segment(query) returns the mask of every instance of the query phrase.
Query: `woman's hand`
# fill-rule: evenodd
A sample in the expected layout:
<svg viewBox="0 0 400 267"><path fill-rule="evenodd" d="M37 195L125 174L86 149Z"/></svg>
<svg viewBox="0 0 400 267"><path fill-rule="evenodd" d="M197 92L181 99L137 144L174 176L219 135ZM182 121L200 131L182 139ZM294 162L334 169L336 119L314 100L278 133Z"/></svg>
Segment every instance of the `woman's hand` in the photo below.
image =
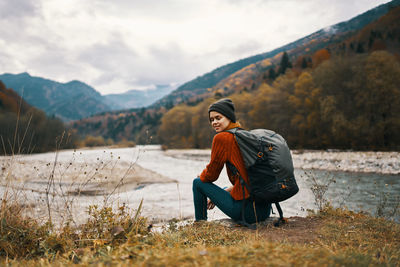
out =
<svg viewBox="0 0 400 267"><path fill-rule="evenodd" d="M233 188L233 186L232 186L228 188L226 188L224 189L228 192L231 192Z"/></svg>
<svg viewBox="0 0 400 267"><path fill-rule="evenodd" d="M210 210L214 208L215 206L215 205L209 198L207 201L207 209ZM223 189L228 192L231 192L233 188L233 186L232 186L228 188L224 187L226 188L223 188Z"/></svg>
<svg viewBox="0 0 400 267"><path fill-rule="evenodd" d="M210 210L214 208L215 206L215 205L209 198L207 201L207 209Z"/></svg>

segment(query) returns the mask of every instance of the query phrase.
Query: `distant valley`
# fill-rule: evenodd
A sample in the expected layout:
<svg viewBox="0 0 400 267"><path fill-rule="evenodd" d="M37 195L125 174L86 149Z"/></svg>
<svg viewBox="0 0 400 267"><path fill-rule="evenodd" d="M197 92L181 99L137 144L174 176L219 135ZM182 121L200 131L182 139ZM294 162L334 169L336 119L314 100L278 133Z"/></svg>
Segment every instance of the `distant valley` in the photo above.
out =
<svg viewBox="0 0 400 267"><path fill-rule="evenodd" d="M167 95L172 92L176 88L168 85L157 85L155 89L141 90L130 90L124 93L118 94L110 94L104 95L105 103L110 106L112 110L116 110L146 107L152 104L156 101Z"/></svg>

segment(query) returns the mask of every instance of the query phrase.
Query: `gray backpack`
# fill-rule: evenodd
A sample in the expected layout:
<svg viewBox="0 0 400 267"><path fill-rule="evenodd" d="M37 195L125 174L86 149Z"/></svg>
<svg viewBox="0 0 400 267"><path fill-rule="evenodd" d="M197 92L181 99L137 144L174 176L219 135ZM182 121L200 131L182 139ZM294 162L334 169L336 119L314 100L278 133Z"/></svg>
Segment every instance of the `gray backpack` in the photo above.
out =
<svg viewBox="0 0 400 267"><path fill-rule="evenodd" d="M273 131L264 129L259 129L248 131L239 128L235 128L227 131L233 134L239 146L248 174L250 184L247 184L241 176L236 168L233 164L229 163L227 165L231 172L239 176L243 188L246 187L254 201L260 200L275 204L280 216L277 225L284 222L283 213L279 203L295 195L299 190L295 179L294 172L293 163L289 148L284 138Z"/></svg>

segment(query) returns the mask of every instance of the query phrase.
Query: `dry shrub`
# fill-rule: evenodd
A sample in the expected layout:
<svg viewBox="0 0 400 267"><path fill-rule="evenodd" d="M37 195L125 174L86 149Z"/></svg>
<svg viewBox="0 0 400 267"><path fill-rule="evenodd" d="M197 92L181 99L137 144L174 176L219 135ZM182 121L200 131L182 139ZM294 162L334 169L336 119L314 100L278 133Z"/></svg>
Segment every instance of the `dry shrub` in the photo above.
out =
<svg viewBox="0 0 400 267"><path fill-rule="evenodd" d="M23 207L16 203L9 203L8 200L3 199L1 204L0 223L1 223L0 230L0 255L12 258L18 258L22 257L27 258L44 255L47 249L52 249L47 243L48 240L52 239L51 243L55 243L57 242L56 238L49 233L50 228L48 224L41 225L34 219L27 217L23 215Z"/></svg>
<svg viewBox="0 0 400 267"><path fill-rule="evenodd" d="M89 135L82 141L81 146L84 147L91 147L102 146L106 146L107 144L103 137L101 136L93 136Z"/></svg>
<svg viewBox="0 0 400 267"><path fill-rule="evenodd" d="M118 141L119 142L114 142L111 138L105 139L101 136L95 136L87 135L84 140L81 141L80 146L81 147L91 147L106 146L125 147L135 147L136 145L135 141L128 140L124 138Z"/></svg>
<svg viewBox="0 0 400 267"><path fill-rule="evenodd" d="M110 207L104 207L100 208L96 205L90 206L88 212L90 217L88 218L87 222L80 227L80 240L93 242L94 241L102 242L105 244L119 244L126 241L132 234L148 234L147 225L147 220L139 215L140 213L142 202L134 215L133 216L125 205L120 206L116 212Z"/></svg>
<svg viewBox="0 0 400 267"><path fill-rule="evenodd" d="M135 147L136 145L136 143L134 141L128 140L124 138L115 144L117 148L118 147Z"/></svg>
<svg viewBox="0 0 400 267"><path fill-rule="evenodd" d="M42 257L50 259L59 254L67 254L74 255L74 262L78 258L75 254L76 249L87 248L99 250L107 246L116 246L130 239L139 235L146 235L149 233L146 219L140 216L141 204L135 214L130 213L126 206L121 206L115 211L110 207L89 206L89 217L86 223L76 227L72 227L68 224L56 232L50 223L40 224L37 220L24 215L24 207L16 202L15 204L3 199L1 204L0 219L0 257L5 257L11 259L29 259L38 257Z"/></svg>

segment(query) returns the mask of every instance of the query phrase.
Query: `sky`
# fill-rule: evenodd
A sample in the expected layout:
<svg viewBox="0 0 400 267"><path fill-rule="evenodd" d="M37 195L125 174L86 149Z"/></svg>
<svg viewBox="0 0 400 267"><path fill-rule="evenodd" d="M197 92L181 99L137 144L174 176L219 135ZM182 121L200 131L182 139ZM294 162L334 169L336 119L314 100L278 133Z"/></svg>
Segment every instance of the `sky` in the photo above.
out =
<svg viewBox="0 0 400 267"><path fill-rule="evenodd" d="M177 86L231 62L261 53L267 52L334 24L348 20L372 8L390 1L384 0L192 0L0 0L0 73L18 73L27 72L33 76L37 76L61 82L79 80L93 87L102 94L122 93L132 89L146 89L161 85Z"/></svg>

